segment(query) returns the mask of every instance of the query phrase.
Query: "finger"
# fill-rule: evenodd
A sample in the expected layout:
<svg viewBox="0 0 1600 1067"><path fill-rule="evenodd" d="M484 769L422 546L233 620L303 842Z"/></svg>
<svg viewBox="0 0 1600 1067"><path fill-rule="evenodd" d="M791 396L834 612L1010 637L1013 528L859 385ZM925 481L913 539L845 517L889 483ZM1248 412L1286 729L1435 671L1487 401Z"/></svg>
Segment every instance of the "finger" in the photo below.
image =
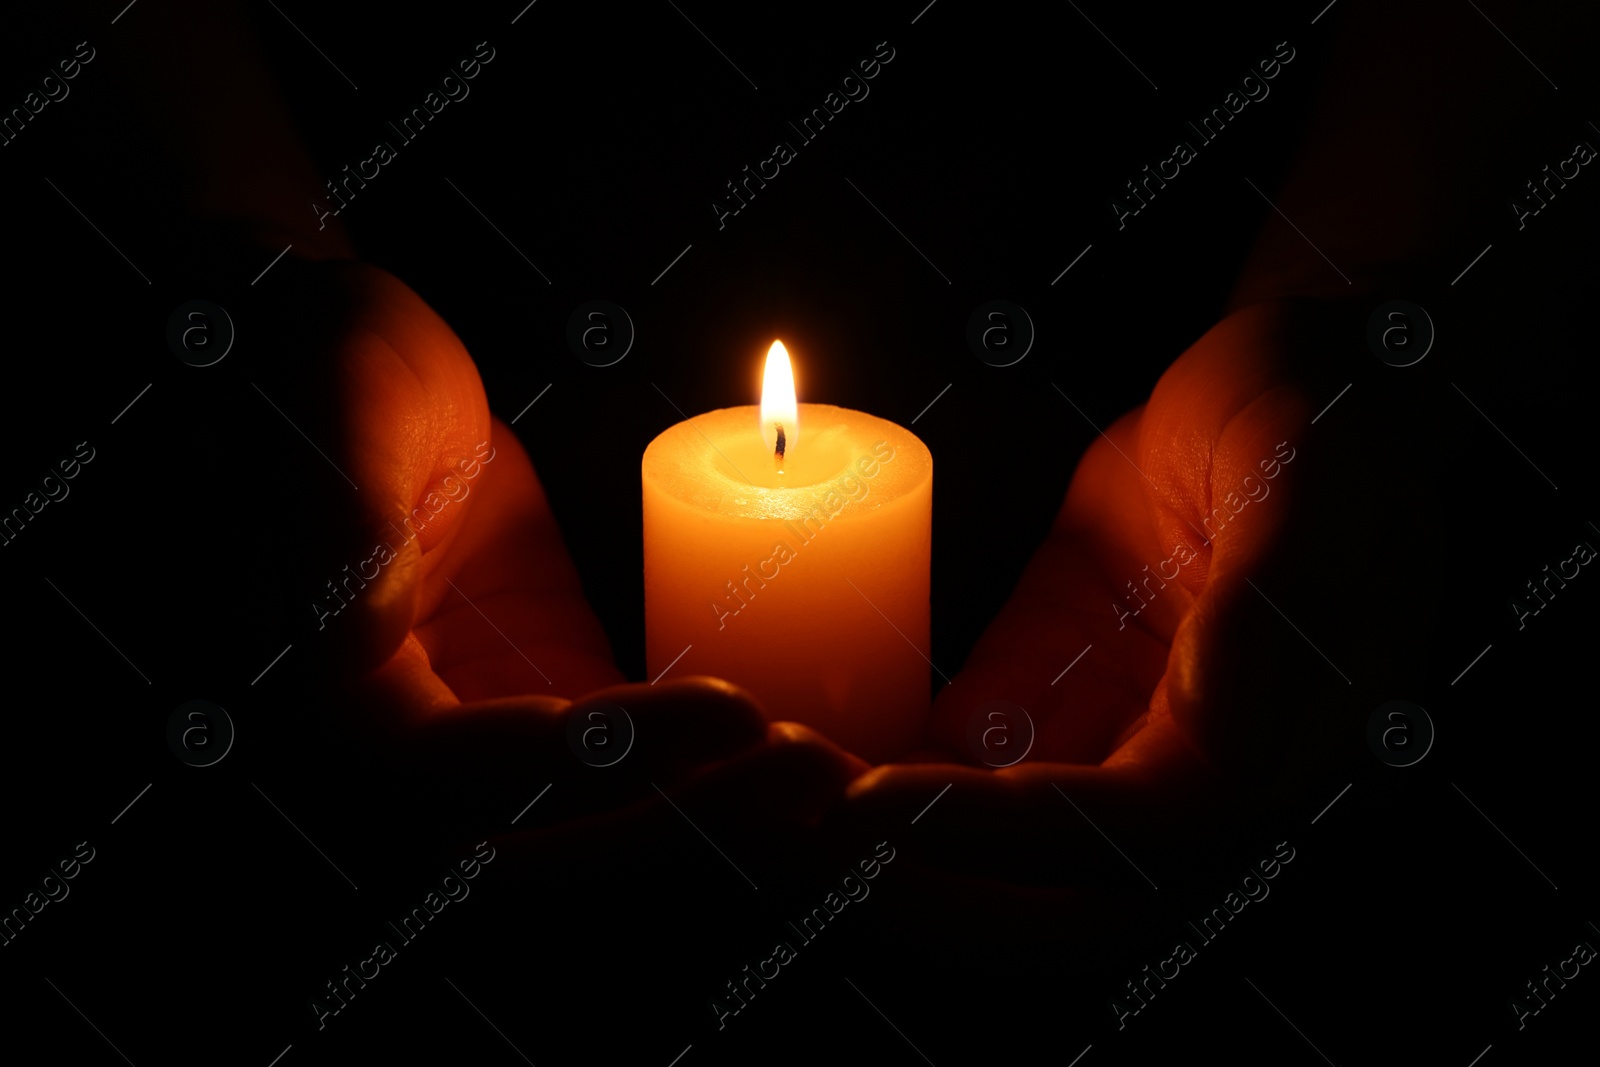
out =
<svg viewBox="0 0 1600 1067"><path fill-rule="evenodd" d="M722 758L765 740L767 725L750 695L720 679L687 677L655 686L636 684L614 686L591 693L576 702L542 696L506 698L447 707L420 717L396 730L392 749L416 773L450 773L458 770L532 768L563 771L590 756L590 767L614 759L613 766L642 774L663 767ZM610 730L616 738L575 736L574 719L579 727ZM614 745L628 751L620 758L601 749Z"/></svg>
<svg viewBox="0 0 1600 1067"><path fill-rule="evenodd" d="M1141 414L1137 409L1117 421L1092 445L1077 468L1053 532L1034 555L1009 600L973 650L956 681L938 693L933 716L933 738L968 761L996 766L1026 748L1030 759L1097 763L1111 751L1113 738L1147 708L1150 695L1164 671L1172 628L1191 599L1187 589L1150 571L1173 553L1156 542L1142 476L1126 457L1135 453ZM1154 600L1146 611L1141 597Z"/></svg>
<svg viewBox="0 0 1600 1067"><path fill-rule="evenodd" d="M352 491L337 490L314 539L330 542L331 579L315 591L316 628L336 663L355 676L388 663L415 629L429 667L460 700L473 700L538 691L569 697L620 681L605 634L590 610L533 467L510 428L491 418L476 365L450 327L413 290L381 270L355 262L308 265L299 272L304 317L289 349L326 362L317 372L328 382L307 426ZM408 648L403 666L416 665L415 648ZM424 700L443 694L434 682Z"/></svg>
<svg viewBox="0 0 1600 1067"><path fill-rule="evenodd" d="M1284 795L1297 777L1303 782L1315 777L1311 770L1342 749L1337 727L1355 693L1353 675L1379 676L1358 650L1369 642L1351 640L1348 605L1375 602L1385 594L1374 586L1390 572L1366 564L1361 547L1371 523L1352 528L1349 515L1387 512L1365 471L1381 433L1351 422L1313 429L1308 381L1328 384L1329 370L1314 358L1337 333L1321 311L1276 304L1243 309L1212 328L1163 375L1147 408L1140 456L1153 463L1166 456L1161 524L1200 526L1210 538L1183 576L1199 593L1174 634L1165 692L1174 717L1210 756L1242 779ZM1408 421L1374 417L1374 426ZM1374 628L1363 618L1361 639Z"/></svg>
<svg viewBox="0 0 1600 1067"><path fill-rule="evenodd" d="M428 653L414 632L408 632L399 650L381 667L350 687L349 702L353 717L377 733L392 731L400 724L421 720L436 712L441 712L458 706L461 702L457 694L449 688L433 669Z"/></svg>
<svg viewBox="0 0 1600 1067"><path fill-rule="evenodd" d="M381 750L390 774L403 782L408 802L433 823L468 834L498 828L525 810L526 825L543 822L575 808L583 813L627 804L650 791L650 782L672 783L698 766L724 760L766 741L768 728L758 708L745 692L717 679L685 678L657 686L625 685L597 691L576 702L538 695L442 707L407 724L391 725ZM525 809L548 788L554 801Z"/></svg>
<svg viewBox="0 0 1600 1067"><path fill-rule="evenodd" d="M430 555L416 607L418 637L429 655L431 666L461 700L470 702L516 693L542 693L569 697L620 683L607 635L590 608L542 486L527 455L509 426L494 418L488 457L470 483L461 483L462 502L474 507L471 523L461 526L448 550Z"/></svg>
<svg viewBox="0 0 1600 1067"><path fill-rule="evenodd" d="M352 261L299 264L286 278L298 315L270 321L284 373L267 385L295 414L290 420L340 476L325 486L312 530L296 530L295 546L317 543L316 556L323 565L295 581L306 583L321 647L349 673L377 668L394 654L412 625L423 557L444 547L465 518L466 506L438 507L490 436L487 403L475 365L454 333L417 294L387 272Z"/></svg>
<svg viewBox="0 0 1600 1067"><path fill-rule="evenodd" d="M1162 717L1142 730L1106 765L1023 763L1000 770L982 770L954 765L879 766L853 783L847 793L847 808L837 820L839 830L865 837L900 835L930 864L955 872L1027 884L1146 886L1158 881L1173 851L1187 851L1207 824L1228 807L1226 793L1169 717Z"/></svg>
<svg viewBox="0 0 1600 1067"><path fill-rule="evenodd" d="M764 743L720 764L710 766L673 789L656 784L634 804L598 813L584 809L581 803L551 796L550 824L493 838L511 860L507 867L524 876L547 876L554 870L612 864L622 855L631 863L676 870L694 864L734 883L742 881L757 887L766 870L785 866L804 830L840 802L845 786L864 769L864 764L822 736L796 723L773 723Z"/></svg>

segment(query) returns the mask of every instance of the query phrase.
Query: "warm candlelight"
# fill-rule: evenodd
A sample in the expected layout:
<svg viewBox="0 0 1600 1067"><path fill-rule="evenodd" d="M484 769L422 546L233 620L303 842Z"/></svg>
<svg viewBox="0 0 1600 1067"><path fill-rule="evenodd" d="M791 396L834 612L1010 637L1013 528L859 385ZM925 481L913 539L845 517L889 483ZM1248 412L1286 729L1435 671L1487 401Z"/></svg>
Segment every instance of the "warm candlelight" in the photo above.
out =
<svg viewBox="0 0 1600 1067"><path fill-rule="evenodd" d="M764 442L773 449L777 469L781 474L786 451L798 442L798 427L797 402L791 360L781 341L774 341L765 360L759 417L760 429Z"/></svg>
<svg viewBox="0 0 1600 1067"><path fill-rule="evenodd" d="M765 364L761 404L712 411L667 429L649 445L642 462L648 671L721 676L752 691L772 718L804 722L868 759L885 759L919 740L930 697L929 630L932 464L928 450L914 434L884 419L830 405L797 403L790 357L781 342L774 342Z"/></svg>

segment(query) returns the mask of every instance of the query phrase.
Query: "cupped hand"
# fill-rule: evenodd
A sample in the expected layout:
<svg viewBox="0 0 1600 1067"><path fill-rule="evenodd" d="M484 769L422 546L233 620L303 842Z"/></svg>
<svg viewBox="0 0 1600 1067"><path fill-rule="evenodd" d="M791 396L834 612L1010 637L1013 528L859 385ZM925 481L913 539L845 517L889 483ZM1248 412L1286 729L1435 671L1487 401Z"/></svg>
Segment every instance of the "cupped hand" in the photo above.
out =
<svg viewBox="0 0 1600 1067"><path fill-rule="evenodd" d="M356 742L396 778L413 822L458 840L514 832L528 844L552 826L572 842L572 822L604 816L610 831L658 814L674 785L739 801L722 806L750 819L814 813L864 766L809 730L768 724L749 695L717 679L691 678L656 685L628 684L614 665L606 634L590 609L533 466L511 429L492 415L476 367L454 331L413 291L384 271L351 261L300 266L301 315L294 324L324 363L331 459L356 489L326 535L356 562L318 602L318 633L327 637Z"/></svg>
<svg viewBox="0 0 1600 1067"><path fill-rule="evenodd" d="M1413 420L1394 417L1371 392L1311 426L1346 381L1361 333L1354 306L1275 302L1241 309L1207 332L1164 373L1147 402L1111 425L1083 456L1051 533L962 670L935 701L930 737L952 761L880 766L852 784L844 821L917 841L931 910L962 900L969 915L974 894L996 893L1013 908L1035 904L1034 922L1073 937L1129 909L1131 896L1177 876L1186 860L1230 840L1245 847L1272 845L1249 837L1336 787L1331 770L1361 744L1366 713L1378 702L1403 693L1420 666L1402 628L1425 627L1426 595L1410 575L1408 598L1423 614L1406 620L1384 608L1403 569L1392 546L1425 544L1432 513L1399 469Z"/></svg>

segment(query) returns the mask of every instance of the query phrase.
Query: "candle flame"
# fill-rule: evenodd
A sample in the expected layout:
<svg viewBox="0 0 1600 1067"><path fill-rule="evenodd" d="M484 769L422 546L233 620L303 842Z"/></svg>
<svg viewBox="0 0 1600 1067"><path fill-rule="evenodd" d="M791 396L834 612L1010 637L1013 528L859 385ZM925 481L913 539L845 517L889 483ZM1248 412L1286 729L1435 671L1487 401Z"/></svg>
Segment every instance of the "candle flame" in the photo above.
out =
<svg viewBox="0 0 1600 1067"><path fill-rule="evenodd" d="M760 409L760 429L765 446L773 452L779 471L782 472L784 455L794 447L798 439L798 413L792 366L788 352L782 342L775 340L768 352L765 364Z"/></svg>

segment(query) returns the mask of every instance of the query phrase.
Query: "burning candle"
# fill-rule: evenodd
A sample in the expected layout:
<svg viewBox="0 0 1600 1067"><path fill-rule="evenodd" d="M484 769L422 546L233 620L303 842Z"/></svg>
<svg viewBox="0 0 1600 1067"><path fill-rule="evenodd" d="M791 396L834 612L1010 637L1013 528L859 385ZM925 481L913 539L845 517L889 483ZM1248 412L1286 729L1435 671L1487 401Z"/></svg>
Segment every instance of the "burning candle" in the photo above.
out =
<svg viewBox="0 0 1600 1067"><path fill-rule="evenodd" d="M932 458L926 446L910 431L880 418L831 405L797 403L791 362L781 342L774 342L766 359L761 404L720 409L672 426L652 441L642 460L647 661L652 678L668 670L722 677L752 692L772 719L806 723L866 759L880 762L919 742L930 699L930 604Z"/></svg>

